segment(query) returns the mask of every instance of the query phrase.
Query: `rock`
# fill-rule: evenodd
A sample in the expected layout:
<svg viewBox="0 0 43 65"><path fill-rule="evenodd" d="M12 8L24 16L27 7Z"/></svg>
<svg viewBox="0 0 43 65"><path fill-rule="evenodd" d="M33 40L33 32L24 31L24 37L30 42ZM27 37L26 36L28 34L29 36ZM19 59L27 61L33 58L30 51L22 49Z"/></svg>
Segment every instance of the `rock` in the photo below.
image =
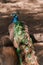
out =
<svg viewBox="0 0 43 65"><path fill-rule="evenodd" d="M17 57L18 59L15 49L12 44L13 44L9 38L10 37L6 35L6 36L1 37L0 42L0 65L18 65L18 60Z"/></svg>
<svg viewBox="0 0 43 65"><path fill-rule="evenodd" d="M6 2L9 2L14 3L18 1L16 0L6 0Z"/></svg>
<svg viewBox="0 0 43 65"><path fill-rule="evenodd" d="M3 0L0 0L0 2L3 2Z"/></svg>
<svg viewBox="0 0 43 65"><path fill-rule="evenodd" d="M43 13L43 1L41 0L42 1L38 0L35 0L37 1L33 0L34 1L31 0L27 1L29 0L17 0L19 1L15 0L8 0L9 1L15 1L17 2L9 3L10 2L6 3L0 3L0 12L2 13L8 13L6 14L11 13L17 10L18 10L22 11L23 9L25 14L28 13L37 13L33 16L37 17L38 13L41 14L39 13ZM6 12L4 12L4 11L5 11ZM6 0L6 1L7 1L7 0Z"/></svg>
<svg viewBox="0 0 43 65"><path fill-rule="evenodd" d="M38 58L39 64L39 65L43 65L43 42L39 42L41 43L35 43L34 47L35 45L35 48L36 54Z"/></svg>
<svg viewBox="0 0 43 65"><path fill-rule="evenodd" d="M18 65L17 61L17 57L15 52L13 48L11 47L2 47L4 48L0 48L0 65Z"/></svg>
<svg viewBox="0 0 43 65"><path fill-rule="evenodd" d="M37 33L39 34L34 34L34 38L38 41L40 42L43 41L43 33Z"/></svg>

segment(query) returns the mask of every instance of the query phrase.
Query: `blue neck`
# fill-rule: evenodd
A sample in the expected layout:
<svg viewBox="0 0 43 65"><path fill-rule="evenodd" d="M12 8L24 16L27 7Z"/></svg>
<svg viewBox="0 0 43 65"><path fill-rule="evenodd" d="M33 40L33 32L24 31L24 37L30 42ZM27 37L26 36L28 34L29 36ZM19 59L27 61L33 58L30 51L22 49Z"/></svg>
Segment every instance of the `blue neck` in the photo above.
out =
<svg viewBox="0 0 43 65"><path fill-rule="evenodd" d="M16 24L17 24L19 20L17 15L16 14L13 18L12 22Z"/></svg>

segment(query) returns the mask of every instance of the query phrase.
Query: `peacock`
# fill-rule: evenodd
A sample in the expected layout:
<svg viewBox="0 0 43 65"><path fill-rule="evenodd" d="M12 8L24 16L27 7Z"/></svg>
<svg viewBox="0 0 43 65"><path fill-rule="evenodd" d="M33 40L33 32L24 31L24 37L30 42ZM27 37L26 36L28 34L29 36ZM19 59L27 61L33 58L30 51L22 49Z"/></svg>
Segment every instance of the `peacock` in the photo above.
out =
<svg viewBox="0 0 43 65"><path fill-rule="evenodd" d="M12 22L14 24L13 27L14 34L13 32L14 44L15 49L16 48L16 50L19 60L19 65L26 65L24 64L29 65L35 65L34 62L36 62L36 58L35 60L32 56L32 53L35 58L34 54L35 56L34 52L34 48L32 43L32 39L30 38L28 30L28 26L26 25L24 25L26 24L19 20L19 19L17 14L13 14L13 17ZM15 47L16 44L17 46L17 47ZM37 63L36 65L38 65Z"/></svg>
<svg viewBox="0 0 43 65"><path fill-rule="evenodd" d="M18 45L23 44L23 45L27 43L28 43L28 39L24 37L27 36L25 34L25 30L24 32L25 28L24 30L24 24L20 21L19 20L17 15L14 15L13 21L14 25L14 41L15 39ZM24 65L22 63L22 58L20 56L20 51L21 51L19 47L18 46L17 50L16 50L19 57L19 59L20 65Z"/></svg>

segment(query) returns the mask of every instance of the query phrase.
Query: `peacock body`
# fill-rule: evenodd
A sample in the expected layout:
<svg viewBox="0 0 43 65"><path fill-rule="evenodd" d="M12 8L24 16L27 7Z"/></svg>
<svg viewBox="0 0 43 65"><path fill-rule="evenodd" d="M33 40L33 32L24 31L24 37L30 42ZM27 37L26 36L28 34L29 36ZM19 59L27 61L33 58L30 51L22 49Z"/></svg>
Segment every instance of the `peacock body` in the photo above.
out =
<svg viewBox="0 0 43 65"><path fill-rule="evenodd" d="M13 21L14 27L13 25L14 35L13 33L14 37L14 45L18 44L17 45L19 46L16 47L16 51L19 58L19 64L22 65L37 65L39 64L35 64L36 60L36 59L33 46L32 41L28 33L28 29L27 25L26 25L20 21L19 20L17 15L14 15L14 17L12 21Z"/></svg>

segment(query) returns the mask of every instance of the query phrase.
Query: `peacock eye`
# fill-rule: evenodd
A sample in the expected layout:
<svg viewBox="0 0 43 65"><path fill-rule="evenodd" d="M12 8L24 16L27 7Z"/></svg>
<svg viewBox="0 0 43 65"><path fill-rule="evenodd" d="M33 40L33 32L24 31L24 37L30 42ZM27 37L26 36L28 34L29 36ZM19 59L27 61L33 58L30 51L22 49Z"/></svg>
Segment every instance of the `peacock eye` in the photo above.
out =
<svg viewBox="0 0 43 65"><path fill-rule="evenodd" d="M31 54L28 54L28 58L31 58Z"/></svg>
<svg viewBox="0 0 43 65"><path fill-rule="evenodd" d="M30 48L26 47L26 51L27 50Z"/></svg>

